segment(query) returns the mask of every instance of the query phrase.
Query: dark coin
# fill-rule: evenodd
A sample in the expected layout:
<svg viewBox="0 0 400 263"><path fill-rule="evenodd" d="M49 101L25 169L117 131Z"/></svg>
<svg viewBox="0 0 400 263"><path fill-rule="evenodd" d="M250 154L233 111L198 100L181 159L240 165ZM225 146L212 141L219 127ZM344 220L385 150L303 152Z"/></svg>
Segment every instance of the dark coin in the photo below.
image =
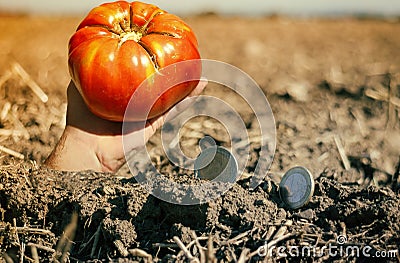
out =
<svg viewBox="0 0 400 263"><path fill-rule="evenodd" d="M196 176L202 179L208 180L212 180L235 183L238 172L237 162L234 156L226 149L222 147L218 146L213 146L203 150L199 155L195 161L194 166Z"/></svg>

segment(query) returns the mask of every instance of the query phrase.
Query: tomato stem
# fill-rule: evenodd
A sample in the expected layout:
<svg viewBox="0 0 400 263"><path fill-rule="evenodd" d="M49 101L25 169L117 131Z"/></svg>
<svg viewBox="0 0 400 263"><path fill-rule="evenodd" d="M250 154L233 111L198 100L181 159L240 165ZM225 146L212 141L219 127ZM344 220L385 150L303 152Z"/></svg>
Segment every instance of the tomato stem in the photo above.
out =
<svg viewBox="0 0 400 263"><path fill-rule="evenodd" d="M142 26L140 28L136 25L132 23L132 19L131 17L130 25L130 30L126 30L124 26L124 24L120 24L121 30L122 28L123 33L120 33L120 41L119 45L121 45L128 40L134 40L135 42L139 42L141 38L142 38L146 31L146 29L154 17L162 13L161 11L157 10L150 17L148 21ZM130 9L131 16L132 16L132 9Z"/></svg>
<svg viewBox="0 0 400 263"><path fill-rule="evenodd" d="M143 33L139 31L132 31L130 32L125 32L121 34L120 35L120 44L122 44L128 40L134 40L135 42L139 42L143 35Z"/></svg>

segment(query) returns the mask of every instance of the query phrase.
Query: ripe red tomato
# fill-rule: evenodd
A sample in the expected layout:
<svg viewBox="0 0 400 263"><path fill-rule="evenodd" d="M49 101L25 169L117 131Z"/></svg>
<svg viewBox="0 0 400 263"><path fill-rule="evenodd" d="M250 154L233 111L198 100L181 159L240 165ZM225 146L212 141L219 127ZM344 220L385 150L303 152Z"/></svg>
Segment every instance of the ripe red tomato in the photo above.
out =
<svg viewBox="0 0 400 263"><path fill-rule="evenodd" d="M69 44L69 72L89 109L98 116L113 121L122 121L128 104L131 97L141 84L153 74L157 76L156 80L152 79L153 85L147 85L145 90L137 93L134 107L130 108L125 120L130 121L141 121L159 116L185 97L197 86L201 71L201 66L197 40L191 28L180 18L164 11L153 5L139 2L132 2L119 1L103 4L93 9L79 25L76 32L71 38ZM170 69L168 74L163 74L162 69L183 61L199 61L195 63L189 63L172 74ZM189 81L176 85L166 91L167 86L177 80L185 78Z"/></svg>

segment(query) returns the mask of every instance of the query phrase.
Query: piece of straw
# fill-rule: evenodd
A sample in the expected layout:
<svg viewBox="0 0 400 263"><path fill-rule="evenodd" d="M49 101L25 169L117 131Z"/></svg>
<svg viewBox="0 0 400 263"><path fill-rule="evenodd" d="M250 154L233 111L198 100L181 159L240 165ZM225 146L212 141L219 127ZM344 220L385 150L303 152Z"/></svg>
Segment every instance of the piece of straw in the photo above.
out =
<svg viewBox="0 0 400 263"><path fill-rule="evenodd" d="M350 170L351 166L348 158L347 157L346 153L343 146L342 145L338 136L336 135L334 135L334 140L335 142L344 166L346 170L346 171Z"/></svg>
<svg viewBox="0 0 400 263"><path fill-rule="evenodd" d="M22 79L32 90L40 99L43 103L46 103L48 101L48 97L45 93L39 86L29 75L22 67L18 62L14 62L12 67L13 67L14 72L19 75Z"/></svg>
<svg viewBox="0 0 400 263"><path fill-rule="evenodd" d="M0 145L0 151L1 151L8 154L20 159L24 159L24 155L20 153L5 147Z"/></svg>

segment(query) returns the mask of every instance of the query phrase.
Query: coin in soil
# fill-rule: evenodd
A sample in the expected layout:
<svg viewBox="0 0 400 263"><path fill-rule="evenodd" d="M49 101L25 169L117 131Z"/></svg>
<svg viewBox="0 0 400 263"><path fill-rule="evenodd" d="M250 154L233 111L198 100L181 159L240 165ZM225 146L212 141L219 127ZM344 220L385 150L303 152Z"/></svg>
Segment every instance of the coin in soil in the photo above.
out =
<svg viewBox="0 0 400 263"><path fill-rule="evenodd" d="M310 172L305 168L300 166L296 166L287 171L283 177L279 185L279 191L281 199L289 208L293 209L297 209L307 204L311 198L313 194L314 190L314 181L312 176Z"/></svg>
<svg viewBox="0 0 400 263"><path fill-rule="evenodd" d="M238 168L237 162L234 156L226 149L222 147L218 146L213 146L202 150L202 151L196 159L194 165L195 175L200 178L206 180L212 180L233 183L237 180Z"/></svg>

